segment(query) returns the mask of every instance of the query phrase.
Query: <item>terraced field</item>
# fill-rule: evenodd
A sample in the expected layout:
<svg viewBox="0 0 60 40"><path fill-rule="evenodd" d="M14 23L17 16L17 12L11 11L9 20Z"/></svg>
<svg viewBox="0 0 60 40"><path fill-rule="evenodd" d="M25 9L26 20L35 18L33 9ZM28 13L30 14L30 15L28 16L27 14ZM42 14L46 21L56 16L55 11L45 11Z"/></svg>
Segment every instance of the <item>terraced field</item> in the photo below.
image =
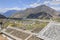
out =
<svg viewBox="0 0 60 40"><path fill-rule="evenodd" d="M8 28L7 28L5 32L9 33L9 34L18 38L24 39L23 40L27 38L30 34L25 33L14 29Z"/></svg>
<svg viewBox="0 0 60 40"><path fill-rule="evenodd" d="M14 29L14 27L11 28L11 27L6 29L6 30L4 30L5 34L11 37L12 34L12 37L14 37L16 40L17 38L24 40L26 39L26 40L43 40L43 39L37 37L37 35L34 34L33 36L32 33L31 34L29 32L28 33L23 31L20 31L20 30ZM7 33L7 34L6 34ZM31 35L32 35L32 36Z"/></svg>
<svg viewBox="0 0 60 40"><path fill-rule="evenodd" d="M37 37L32 35L28 40L44 40Z"/></svg>
<svg viewBox="0 0 60 40"><path fill-rule="evenodd" d="M33 35L27 40L43 40L35 36L37 34L50 22L46 22L36 21L30 21L24 20L22 21L9 22L8 26L6 28L5 32L8 33L8 34L13 36L14 37L24 40L28 38L31 34L35 34ZM8 23L8 22L7 21L7 23ZM9 27L10 27L10 28L9 29ZM21 31L22 30L24 31ZM25 31L26 31L26 32L25 33Z"/></svg>

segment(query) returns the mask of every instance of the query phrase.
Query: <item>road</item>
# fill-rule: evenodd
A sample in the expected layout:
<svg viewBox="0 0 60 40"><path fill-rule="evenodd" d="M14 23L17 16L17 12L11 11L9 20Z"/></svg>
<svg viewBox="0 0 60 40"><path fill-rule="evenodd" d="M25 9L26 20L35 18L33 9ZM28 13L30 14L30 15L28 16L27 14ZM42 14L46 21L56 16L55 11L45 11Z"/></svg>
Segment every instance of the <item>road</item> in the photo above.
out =
<svg viewBox="0 0 60 40"><path fill-rule="evenodd" d="M51 20L47 20L35 19L23 19L25 20L29 20L36 21L47 22L51 22L53 20L49 19Z"/></svg>

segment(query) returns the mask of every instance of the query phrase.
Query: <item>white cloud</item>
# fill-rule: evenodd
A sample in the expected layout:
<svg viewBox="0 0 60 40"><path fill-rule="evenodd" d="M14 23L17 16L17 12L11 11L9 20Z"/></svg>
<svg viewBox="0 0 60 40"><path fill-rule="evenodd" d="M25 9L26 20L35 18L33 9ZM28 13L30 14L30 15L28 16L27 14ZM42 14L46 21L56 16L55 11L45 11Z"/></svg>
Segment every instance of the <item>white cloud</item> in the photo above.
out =
<svg viewBox="0 0 60 40"><path fill-rule="evenodd" d="M60 0L52 0L55 1L60 1Z"/></svg>
<svg viewBox="0 0 60 40"><path fill-rule="evenodd" d="M40 5L41 5L40 0L36 0L38 1L34 3L29 5L31 7L36 7Z"/></svg>
<svg viewBox="0 0 60 40"><path fill-rule="evenodd" d="M25 10L27 8L24 8L15 7L11 8L0 8L0 13L3 13L9 10Z"/></svg>
<svg viewBox="0 0 60 40"><path fill-rule="evenodd" d="M31 4L28 6L32 7L36 7L40 5L41 4L33 3L35 4Z"/></svg>
<svg viewBox="0 0 60 40"><path fill-rule="evenodd" d="M46 1L42 4L47 4L51 1Z"/></svg>
<svg viewBox="0 0 60 40"><path fill-rule="evenodd" d="M60 10L59 4L60 6L60 0L53 0L51 1L44 1L43 5L44 4L51 6L50 7L56 10Z"/></svg>
<svg viewBox="0 0 60 40"><path fill-rule="evenodd" d="M41 4L49 5L50 3L50 1L43 1L45 2Z"/></svg>
<svg viewBox="0 0 60 40"><path fill-rule="evenodd" d="M53 5L60 5L60 1L53 0L51 1L44 1L43 5L44 4L48 4Z"/></svg>
<svg viewBox="0 0 60 40"><path fill-rule="evenodd" d="M49 5L60 5L60 1L53 1L49 3L51 4Z"/></svg>
<svg viewBox="0 0 60 40"><path fill-rule="evenodd" d="M50 7L58 11L60 10L60 7Z"/></svg>
<svg viewBox="0 0 60 40"><path fill-rule="evenodd" d="M42 4L51 5L51 8L55 9L55 10L60 10L60 7L56 7L57 5L60 5L60 0L52 0L52 1L48 0L48 1L46 0L46 1L44 1L43 3L40 3L40 0L37 0L35 3L32 3L33 4L27 5L27 7L31 7L33 8L38 6ZM26 8L13 7L13 8L4 8L2 9L2 8L0 8L0 13L3 13L9 10L25 10ZM24 4L26 6L26 5ZM55 5L55 6L54 5ZM53 7L54 6L54 7Z"/></svg>
<svg viewBox="0 0 60 40"><path fill-rule="evenodd" d="M56 10L60 10L60 7L57 5L60 5L60 0L47 0L42 3L40 3L40 0L38 0L36 3L32 4L30 4L30 7L35 7L41 5L41 4L50 5L50 7ZM54 7L53 8L53 6L54 6Z"/></svg>

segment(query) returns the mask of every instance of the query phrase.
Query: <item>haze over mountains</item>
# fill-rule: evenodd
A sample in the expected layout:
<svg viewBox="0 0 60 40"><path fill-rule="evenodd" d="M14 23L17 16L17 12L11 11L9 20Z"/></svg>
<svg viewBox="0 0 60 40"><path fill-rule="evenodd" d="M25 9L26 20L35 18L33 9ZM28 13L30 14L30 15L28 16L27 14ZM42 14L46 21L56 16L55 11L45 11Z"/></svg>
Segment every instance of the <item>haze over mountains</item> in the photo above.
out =
<svg viewBox="0 0 60 40"><path fill-rule="evenodd" d="M15 10L10 10L3 14L7 17L9 17L9 16L13 18L25 18L36 19L36 18L39 19L37 18L44 19L48 19L59 16L60 12L58 12L55 10L45 5L42 5L38 6L34 8L29 8L25 10L21 11L23 10L19 11Z"/></svg>
<svg viewBox="0 0 60 40"><path fill-rule="evenodd" d="M4 16L9 17L13 14L14 14L19 10L8 10L7 12L3 13Z"/></svg>

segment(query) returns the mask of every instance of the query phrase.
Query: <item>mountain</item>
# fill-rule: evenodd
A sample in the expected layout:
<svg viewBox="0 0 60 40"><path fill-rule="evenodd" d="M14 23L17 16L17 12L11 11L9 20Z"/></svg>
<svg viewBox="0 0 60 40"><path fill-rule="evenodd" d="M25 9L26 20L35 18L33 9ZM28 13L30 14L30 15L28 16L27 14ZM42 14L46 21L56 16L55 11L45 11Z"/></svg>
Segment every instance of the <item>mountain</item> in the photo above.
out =
<svg viewBox="0 0 60 40"><path fill-rule="evenodd" d="M35 14L31 14L26 17L32 19L30 18L34 19L36 18L40 19L38 18L43 19L49 19L53 17L49 14L44 12L42 12Z"/></svg>
<svg viewBox="0 0 60 40"><path fill-rule="evenodd" d="M18 18L42 18L40 19L46 18L50 19L51 18L58 16L59 13L55 10L45 5L42 5L38 6L34 8L29 8L25 10L21 11L23 12L18 12L12 15L11 17Z"/></svg>
<svg viewBox="0 0 60 40"><path fill-rule="evenodd" d="M7 12L3 13L4 16L9 17L13 14L17 12L19 10L8 10Z"/></svg>
<svg viewBox="0 0 60 40"><path fill-rule="evenodd" d="M4 15L0 14L0 20L2 18L6 18Z"/></svg>

